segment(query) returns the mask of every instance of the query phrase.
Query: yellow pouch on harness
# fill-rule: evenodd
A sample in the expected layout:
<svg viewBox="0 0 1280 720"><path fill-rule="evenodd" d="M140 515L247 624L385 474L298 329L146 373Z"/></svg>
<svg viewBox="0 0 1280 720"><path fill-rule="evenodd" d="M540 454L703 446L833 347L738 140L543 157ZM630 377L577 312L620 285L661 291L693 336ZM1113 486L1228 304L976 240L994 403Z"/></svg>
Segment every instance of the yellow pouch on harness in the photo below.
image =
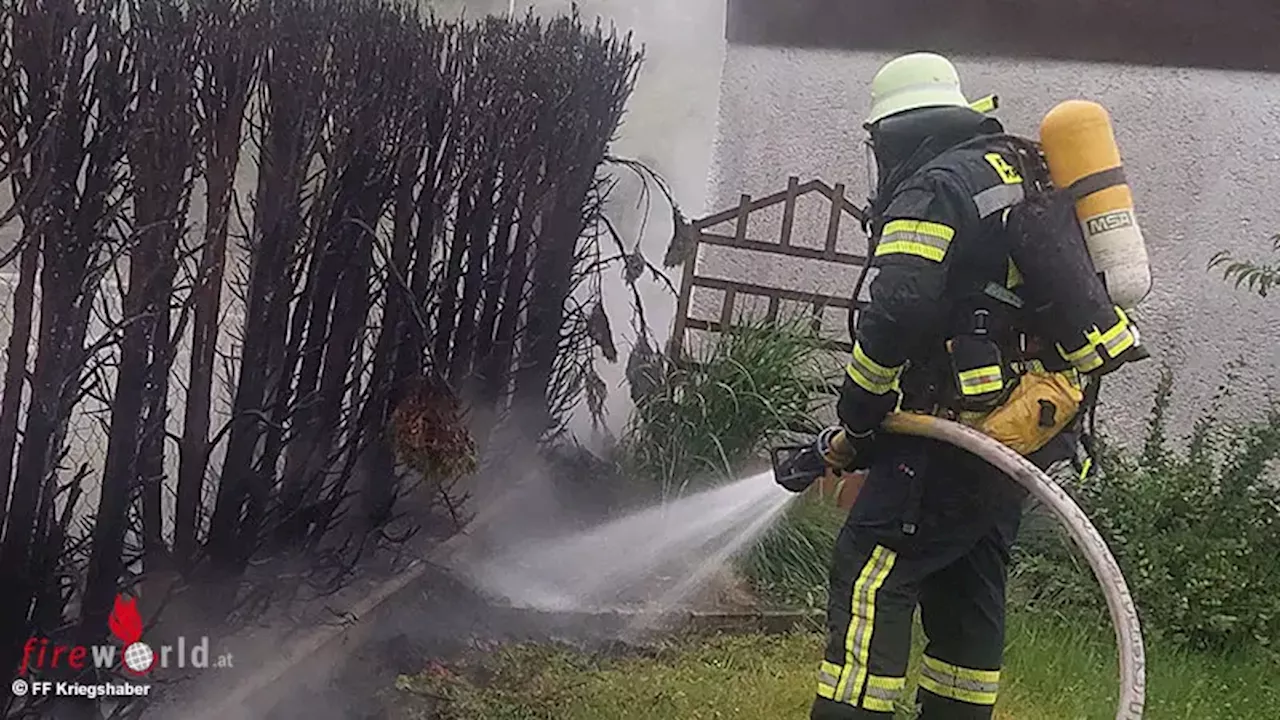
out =
<svg viewBox="0 0 1280 720"><path fill-rule="evenodd" d="M972 423L975 428L1023 455L1028 455L1040 449L1067 426L1076 415L1083 400L1083 394L1073 373L1037 371L1032 370L1023 375L1006 401L983 418Z"/></svg>

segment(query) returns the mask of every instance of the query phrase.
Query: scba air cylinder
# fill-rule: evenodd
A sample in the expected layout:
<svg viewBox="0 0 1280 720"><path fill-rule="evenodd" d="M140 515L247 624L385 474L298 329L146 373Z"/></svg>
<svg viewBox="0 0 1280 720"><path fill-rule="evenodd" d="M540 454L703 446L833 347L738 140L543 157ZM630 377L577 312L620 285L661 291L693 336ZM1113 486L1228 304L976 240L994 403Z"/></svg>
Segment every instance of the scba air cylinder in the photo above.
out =
<svg viewBox="0 0 1280 720"><path fill-rule="evenodd" d="M1043 119L1040 130L1042 148L1055 186L1071 194L1094 267L1102 277L1109 296L1117 306L1127 309L1135 308L1150 292L1152 279L1146 246L1136 215L1132 194L1124 175L1123 166L1108 112L1101 104L1080 100L1070 100L1057 105Z"/></svg>

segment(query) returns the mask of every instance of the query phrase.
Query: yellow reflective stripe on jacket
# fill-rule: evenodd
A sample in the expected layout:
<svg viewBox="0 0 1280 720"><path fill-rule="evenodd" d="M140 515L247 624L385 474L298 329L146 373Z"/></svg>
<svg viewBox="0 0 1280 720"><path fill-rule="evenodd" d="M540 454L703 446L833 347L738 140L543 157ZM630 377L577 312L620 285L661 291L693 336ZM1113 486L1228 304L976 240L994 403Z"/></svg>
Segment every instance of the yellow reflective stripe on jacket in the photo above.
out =
<svg viewBox="0 0 1280 720"><path fill-rule="evenodd" d="M882 232L882 236L875 252L876 257L897 254L917 256L940 263L944 258L949 245L955 234L955 230L949 226L939 223L920 220L895 220L886 224Z"/></svg>
<svg viewBox="0 0 1280 720"><path fill-rule="evenodd" d="M1077 371L1087 373L1104 364L1104 359L1099 352L1099 347L1104 350L1109 358L1115 358L1135 344L1136 340L1127 317L1121 308L1116 306L1115 310L1119 319L1112 327L1105 331L1100 331L1095 327L1086 334L1087 343L1079 349L1068 352L1059 345L1058 349L1063 358L1072 364Z"/></svg>
<svg viewBox="0 0 1280 720"><path fill-rule="evenodd" d="M867 355L860 342L856 342L846 371L850 378L860 387L870 393L877 395L883 395L892 390L904 366L890 367L880 364Z"/></svg>
<svg viewBox="0 0 1280 720"><path fill-rule="evenodd" d="M1087 373L1103 365L1103 359L1097 351L1096 346L1091 343L1075 351L1068 352L1058 344L1058 349L1063 358L1070 363L1078 372Z"/></svg>
<svg viewBox="0 0 1280 720"><path fill-rule="evenodd" d="M962 371L958 375L961 393L965 395L980 395L1000 391L1004 387L1002 367L993 365Z"/></svg>
<svg viewBox="0 0 1280 720"><path fill-rule="evenodd" d="M905 689L906 677L886 677L871 675L867 679L867 688L861 705L866 709L875 712L893 712L895 704Z"/></svg>
<svg viewBox="0 0 1280 720"><path fill-rule="evenodd" d="M1000 671L996 670L979 670L962 667L946 663L930 656L924 655L920 678L920 687L938 696L970 704L987 706L995 704L998 692Z"/></svg>
<svg viewBox="0 0 1280 720"><path fill-rule="evenodd" d="M1111 328L1101 334L1100 339L1110 358L1116 357L1134 345L1136 341L1131 328L1126 314L1117 306L1116 311L1119 318L1118 322Z"/></svg>
<svg viewBox="0 0 1280 720"><path fill-rule="evenodd" d="M845 657L833 700L847 704L856 704L868 674L868 663L875 618L875 605L876 595L893 568L897 555L890 549L877 545L862 569L852 589L851 598L851 616L845 639Z"/></svg>

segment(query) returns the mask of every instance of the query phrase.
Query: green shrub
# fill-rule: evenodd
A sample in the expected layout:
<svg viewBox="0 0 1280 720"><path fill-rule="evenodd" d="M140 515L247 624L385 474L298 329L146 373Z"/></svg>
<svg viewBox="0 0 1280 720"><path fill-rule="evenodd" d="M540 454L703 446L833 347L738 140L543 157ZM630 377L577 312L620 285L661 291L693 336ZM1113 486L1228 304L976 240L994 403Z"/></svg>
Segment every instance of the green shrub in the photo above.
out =
<svg viewBox="0 0 1280 720"><path fill-rule="evenodd" d="M703 352L676 365L669 364L637 403L636 411L622 441L631 471L659 483L663 499L683 493L693 483L717 482L732 477L761 460L766 449L797 431L814 433L819 429L813 417L825 395L824 360L818 337L805 321L775 323L752 321L728 333L718 334Z"/></svg>
<svg viewBox="0 0 1280 720"><path fill-rule="evenodd" d="M1242 287L1263 297L1268 297L1269 291L1280 283L1280 263L1270 264L1237 258L1228 251L1219 251L1210 260L1209 269L1222 269L1224 281L1233 282L1237 289ZM1271 251L1280 255L1280 233L1270 237Z"/></svg>
<svg viewBox="0 0 1280 720"><path fill-rule="evenodd" d="M1069 484L1070 490L1108 542L1128 580L1147 631L1193 648L1223 650L1257 643L1268 645L1280 640L1280 484L1274 461L1280 457L1280 412L1273 410L1261 421L1223 423L1210 410L1200 417L1186 443L1170 443L1166 427L1173 378L1166 370L1158 389L1141 451L1134 453L1108 443L1101 448L1100 474L1086 481ZM1101 596L1091 575L1059 536L1032 522L1023 536L1014 577L1022 600L1064 607L1097 606Z"/></svg>

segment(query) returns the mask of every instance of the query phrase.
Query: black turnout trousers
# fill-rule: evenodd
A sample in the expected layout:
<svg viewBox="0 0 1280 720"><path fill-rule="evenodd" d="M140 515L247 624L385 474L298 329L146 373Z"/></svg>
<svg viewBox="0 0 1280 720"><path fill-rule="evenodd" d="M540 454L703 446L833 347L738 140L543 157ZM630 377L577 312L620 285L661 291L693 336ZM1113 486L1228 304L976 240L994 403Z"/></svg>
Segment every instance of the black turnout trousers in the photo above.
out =
<svg viewBox="0 0 1280 720"><path fill-rule="evenodd" d="M890 717L905 693L914 611L919 606L927 642L919 673L920 720L986 720L991 717L998 690L1004 643L1005 588L1011 547L1017 532L1026 493L985 462L950 446L921 438L891 437L882 441L862 492L838 538L831 565L826 646L810 720L846 720Z"/></svg>

